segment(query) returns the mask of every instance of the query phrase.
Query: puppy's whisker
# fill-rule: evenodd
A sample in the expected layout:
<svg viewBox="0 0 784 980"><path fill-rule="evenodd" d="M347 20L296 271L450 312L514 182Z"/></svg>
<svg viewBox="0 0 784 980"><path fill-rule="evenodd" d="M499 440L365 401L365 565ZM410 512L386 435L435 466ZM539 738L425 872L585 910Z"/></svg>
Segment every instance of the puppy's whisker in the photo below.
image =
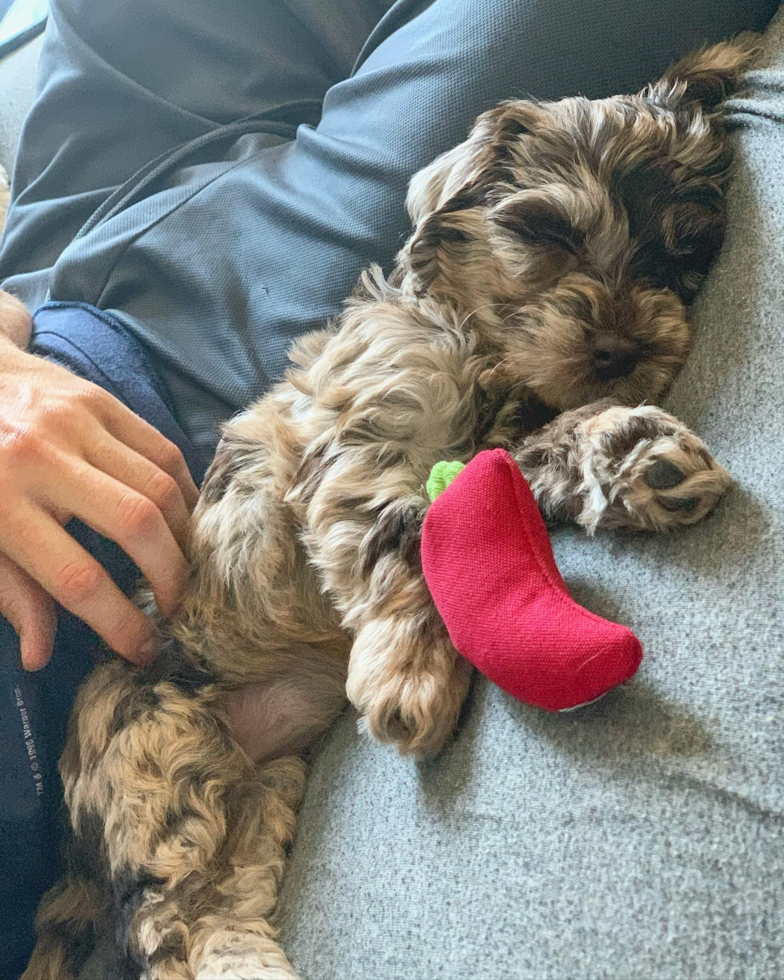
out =
<svg viewBox="0 0 784 980"><path fill-rule="evenodd" d="M494 302L481 305L477 307L466 315L459 325L458 329L462 330L465 325L471 317L482 310L505 305L505 304L498 302Z"/></svg>
<svg viewBox="0 0 784 980"><path fill-rule="evenodd" d="M514 310L502 319L501 323L505 324L513 317L522 315L524 313L525 307L521 307L521 308Z"/></svg>
<svg viewBox="0 0 784 980"><path fill-rule="evenodd" d="M514 363L521 361L525 362L525 358L524 355L513 353L502 359L492 368L489 377L492 378L496 373L500 369Z"/></svg>

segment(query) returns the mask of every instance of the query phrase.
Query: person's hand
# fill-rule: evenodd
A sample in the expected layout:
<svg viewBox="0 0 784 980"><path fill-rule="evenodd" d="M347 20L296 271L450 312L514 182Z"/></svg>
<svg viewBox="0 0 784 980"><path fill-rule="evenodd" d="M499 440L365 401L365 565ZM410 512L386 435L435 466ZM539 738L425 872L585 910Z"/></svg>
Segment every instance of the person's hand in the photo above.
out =
<svg viewBox="0 0 784 980"><path fill-rule="evenodd" d="M153 628L145 615L121 593L101 566L63 528L73 516L117 543L130 556L150 582L159 608L167 616L175 610L189 572L182 550L197 492L179 449L106 391L73 375L66 370L16 348L6 337L0 337L0 610L20 635L23 667L33 670L43 667L51 657L55 620L53 598L92 627L117 653L137 663L146 662L156 654Z"/></svg>

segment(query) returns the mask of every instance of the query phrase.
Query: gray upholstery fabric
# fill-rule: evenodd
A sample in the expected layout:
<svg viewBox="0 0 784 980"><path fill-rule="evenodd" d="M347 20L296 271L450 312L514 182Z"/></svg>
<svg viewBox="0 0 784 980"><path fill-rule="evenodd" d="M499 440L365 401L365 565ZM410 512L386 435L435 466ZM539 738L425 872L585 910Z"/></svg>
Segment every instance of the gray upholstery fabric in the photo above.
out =
<svg viewBox="0 0 784 980"><path fill-rule="evenodd" d="M667 405L701 434L738 482L718 512L701 526L671 537L607 536L590 541L567 529L555 534L556 559L576 597L593 610L631 625L645 643L645 660L638 676L628 687L575 714L552 716L516 703L483 680L476 684L460 733L439 760L420 767L356 736L354 716L346 715L325 743L313 773L281 907L282 941L306 980L473 980L616 978L772 978L784 976L783 680L784 670L784 525L784 18L780 13L768 36L768 67L752 73L753 95L733 103L738 145L726 247L697 306L697 346Z"/></svg>
<svg viewBox="0 0 784 980"><path fill-rule="evenodd" d="M0 61L0 235L4 226L10 197L9 190L10 177L23 122L33 98L37 60L41 40L39 36Z"/></svg>
<svg viewBox="0 0 784 980"><path fill-rule="evenodd" d="M43 37L39 36L6 57L0 60L0 166L4 167L9 174L12 170L23 122L33 100L37 63Z"/></svg>

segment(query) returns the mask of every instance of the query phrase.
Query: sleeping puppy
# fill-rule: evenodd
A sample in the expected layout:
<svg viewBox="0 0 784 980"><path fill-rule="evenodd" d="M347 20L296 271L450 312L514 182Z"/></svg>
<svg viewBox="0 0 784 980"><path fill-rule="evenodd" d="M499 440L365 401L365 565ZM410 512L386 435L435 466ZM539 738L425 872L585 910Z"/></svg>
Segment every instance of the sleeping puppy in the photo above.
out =
<svg viewBox="0 0 784 980"><path fill-rule="evenodd" d="M688 308L722 242L727 167L721 103L752 56L756 40L748 36L692 54L637 96L542 103L511 101L481 115L466 141L414 176L408 198L414 229L389 278L371 267L335 323L297 343L286 380L226 427L193 521L191 588L176 619L161 625L166 652L143 671L116 660L96 669L80 692L61 765L71 829L69 873L44 900L38 918L39 941L25 978L74 978L96 932L113 931L130 972L152 980L296 977L269 924L306 776L303 755L350 699L369 735L416 755L437 753L456 724L472 671L452 646L423 580L418 548L429 468L441 458L466 461L485 447L510 448L547 518L573 521L590 531L614 527L665 530L698 522L715 506L729 480L697 437L652 404L666 391L690 351ZM533 434L543 409L556 419Z"/></svg>

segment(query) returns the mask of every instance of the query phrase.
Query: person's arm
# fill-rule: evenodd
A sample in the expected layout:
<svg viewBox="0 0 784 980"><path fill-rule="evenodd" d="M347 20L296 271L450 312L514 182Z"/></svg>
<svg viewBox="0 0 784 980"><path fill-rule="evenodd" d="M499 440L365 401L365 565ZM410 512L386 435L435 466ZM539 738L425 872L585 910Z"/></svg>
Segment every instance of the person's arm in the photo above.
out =
<svg viewBox="0 0 784 980"><path fill-rule="evenodd" d="M117 588L103 568L63 528L74 516L121 546L150 580L159 608L168 615L175 609L188 573L183 551L189 516L198 494L179 449L109 393L22 349L30 338L30 319L24 307L7 294L0 294L0 613L10 621L20 636L23 665L28 669L42 668L51 656L55 624L54 599L90 625L118 654L140 663L154 656L154 634L148 618Z"/></svg>

